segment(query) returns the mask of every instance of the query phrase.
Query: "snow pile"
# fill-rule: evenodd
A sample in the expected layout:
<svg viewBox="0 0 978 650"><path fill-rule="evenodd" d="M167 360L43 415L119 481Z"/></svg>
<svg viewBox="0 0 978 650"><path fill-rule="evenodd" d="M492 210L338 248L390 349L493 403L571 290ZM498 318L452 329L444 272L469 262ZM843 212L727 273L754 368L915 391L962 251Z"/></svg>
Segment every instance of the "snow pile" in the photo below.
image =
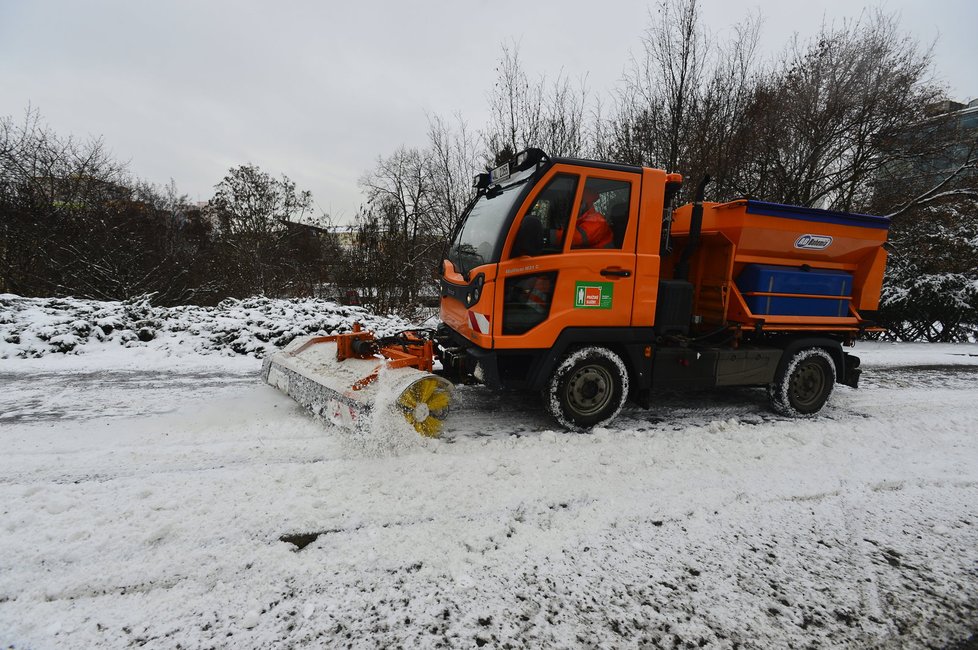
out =
<svg viewBox="0 0 978 650"><path fill-rule="evenodd" d="M329 335L350 331L356 321L380 335L393 334L413 325L395 316L379 317L359 307L345 306L324 300L251 298L243 300L227 299L215 307L183 306L170 308L153 306L147 298L124 301L99 301L69 298L25 298L10 294L0 294L0 359L43 357L52 353L79 354L123 346L152 348L168 354L200 354L247 355L259 358L303 335Z"/></svg>

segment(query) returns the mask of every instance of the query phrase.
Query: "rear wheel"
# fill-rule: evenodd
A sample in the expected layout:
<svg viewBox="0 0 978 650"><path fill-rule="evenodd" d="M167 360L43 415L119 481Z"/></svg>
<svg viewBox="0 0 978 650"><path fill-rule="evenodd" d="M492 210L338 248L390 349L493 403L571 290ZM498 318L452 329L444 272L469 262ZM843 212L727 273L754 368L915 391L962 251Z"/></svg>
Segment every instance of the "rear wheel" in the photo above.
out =
<svg viewBox="0 0 978 650"><path fill-rule="evenodd" d="M566 428L574 430L585 430L608 423L616 417L625 403L628 393L628 374L622 359L612 351L602 347L587 347L576 351L564 358L552 375L544 394L545 406L557 422Z"/></svg>
<svg viewBox="0 0 978 650"><path fill-rule="evenodd" d="M802 417L814 415L823 407L833 390L835 379L835 364L830 354L825 349L812 347L800 350L794 353L787 363L777 374L774 382L769 387L769 394L774 411L790 417Z"/></svg>

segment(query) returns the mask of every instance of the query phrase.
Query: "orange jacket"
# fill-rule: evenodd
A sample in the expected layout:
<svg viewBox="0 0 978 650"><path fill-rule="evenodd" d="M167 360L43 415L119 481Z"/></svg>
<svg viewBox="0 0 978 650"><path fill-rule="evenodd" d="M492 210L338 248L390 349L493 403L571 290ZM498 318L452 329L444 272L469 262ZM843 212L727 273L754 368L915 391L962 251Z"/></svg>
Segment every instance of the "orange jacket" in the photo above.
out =
<svg viewBox="0 0 978 650"><path fill-rule="evenodd" d="M591 207L582 215L578 218L572 242L572 248L612 248L614 239L613 232L605 217Z"/></svg>

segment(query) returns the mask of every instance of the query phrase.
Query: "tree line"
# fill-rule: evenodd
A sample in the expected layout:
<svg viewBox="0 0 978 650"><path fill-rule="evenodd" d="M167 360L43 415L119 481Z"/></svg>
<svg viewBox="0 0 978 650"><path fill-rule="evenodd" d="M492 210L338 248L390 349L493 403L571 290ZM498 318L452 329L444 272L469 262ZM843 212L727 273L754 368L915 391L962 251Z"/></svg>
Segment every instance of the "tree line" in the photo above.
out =
<svg viewBox="0 0 978 650"><path fill-rule="evenodd" d="M310 192L300 191L288 177L275 178L252 164L235 167L216 185L213 199L198 206L179 193L173 183L160 187L132 177L123 165L112 159L101 140L82 140L60 136L45 125L36 110L28 110L22 121L0 117L0 292L31 296L70 296L122 300L150 294L159 305L212 304L225 298L256 295L309 296L328 279L328 270L321 263L337 245L316 222Z"/></svg>
<svg viewBox="0 0 978 650"><path fill-rule="evenodd" d="M931 109L947 97L934 75L930 51L903 33L895 17L870 12L855 20L823 25L810 38L792 37L773 61L761 57L761 16L749 14L725 36L707 32L698 0L667 0L655 7L620 82L611 88L592 91L585 78L529 73L516 44L504 45L487 98L490 118L481 128L471 128L462 116L430 116L427 142L380 156L359 180L365 199L346 238L329 227L329 216L314 211L312 197L284 176L277 178L250 164L230 169L206 204L192 206L172 185L159 187L134 179L107 154L101 142L59 137L44 126L35 111L20 121L0 119L0 291L31 295L67 295L120 299L152 292L163 304L210 303L231 296L343 295L353 290L379 312L394 311L407 315L437 299L436 272L447 238L471 197L471 176L526 147L538 147L552 154L660 167L694 181L707 172L714 178L708 198L721 201L744 197L892 217L891 255L879 317L894 336L911 339L962 340L975 337L978 309L978 127L969 129Z"/></svg>

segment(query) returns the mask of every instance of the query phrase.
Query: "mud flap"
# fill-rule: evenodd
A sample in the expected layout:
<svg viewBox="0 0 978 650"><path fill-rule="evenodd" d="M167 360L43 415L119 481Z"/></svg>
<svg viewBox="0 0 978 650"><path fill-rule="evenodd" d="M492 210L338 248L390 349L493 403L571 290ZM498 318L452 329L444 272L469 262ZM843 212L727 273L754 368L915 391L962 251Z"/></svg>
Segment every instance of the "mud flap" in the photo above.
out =
<svg viewBox="0 0 978 650"><path fill-rule="evenodd" d="M843 376L840 383L849 386L854 389L858 389L858 384L861 373L860 364L860 358L845 352L844 359L845 364Z"/></svg>

